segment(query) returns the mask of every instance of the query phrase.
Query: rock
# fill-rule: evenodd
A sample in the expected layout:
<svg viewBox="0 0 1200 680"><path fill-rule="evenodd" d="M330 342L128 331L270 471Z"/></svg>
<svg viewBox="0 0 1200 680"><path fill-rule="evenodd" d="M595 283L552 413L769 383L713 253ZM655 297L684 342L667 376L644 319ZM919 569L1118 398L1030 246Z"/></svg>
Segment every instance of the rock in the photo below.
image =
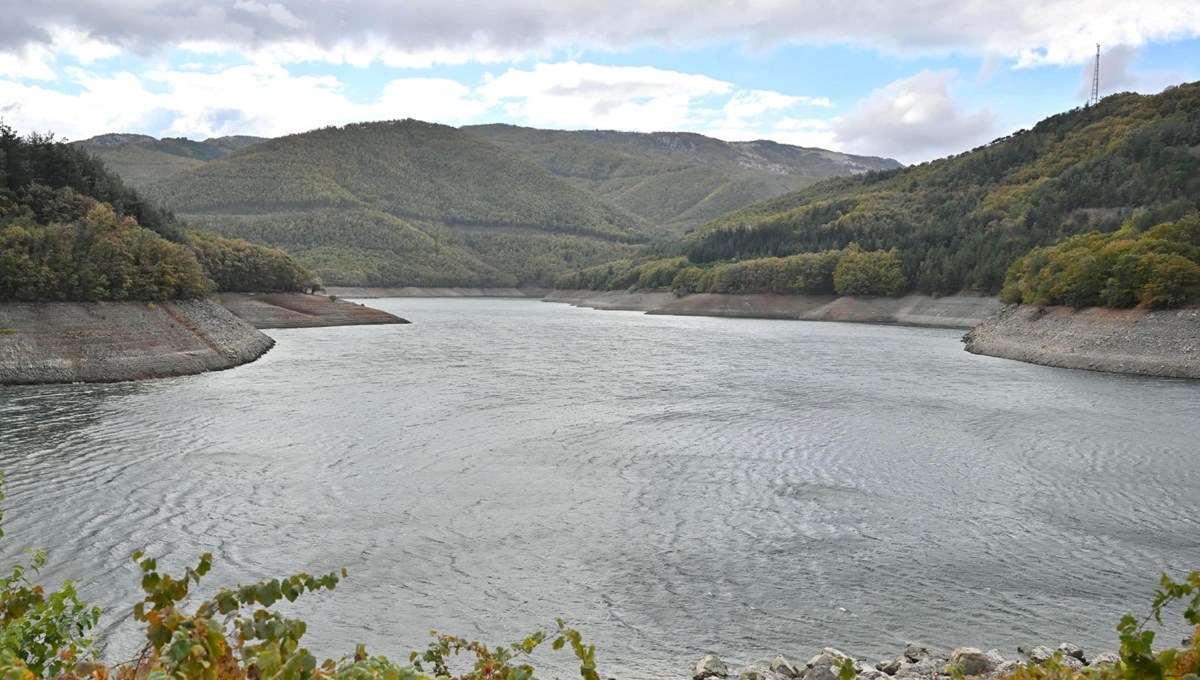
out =
<svg viewBox="0 0 1200 680"><path fill-rule="evenodd" d="M1039 645L1030 650L1025 650L1021 648L1018 650L1027 655L1032 662L1039 664L1043 664L1052 658L1054 654L1049 648Z"/></svg>
<svg viewBox="0 0 1200 680"><path fill-rule="evenodd" d="M914 663L927 659L935 658L933 652L928 648L914 644L908 644L904 651L904 657L909 661Z"/></svg>
<svg viewBox="0 0 1200 680"><path fill-rule="evenodd" d="M875 668L888 675L895 675L906 662L906 657L902 656L898 656L890 660L879 661Z"/></svg>
<svg viewBox="0 0 1200 680"><path fill-rule="evenodd" d="M899 678L932 678L941 675L945 675L945 661L938 659L927 658L915 663L907 663L903 664L894 677Z"/></svg>
<svg viewBox="0 0 1200 680"><path fill-rule="evenodd" d="M890 677L885 672L872 668L866 668L861 671L858 676L859 680L890 680Z"/></svg>
<svg viewBox="0 0 1200 680"><path fill-rule="evenodd" d="M1118 664L1121 660L1119 655L1115 653L1106 651L1095 655L1090 661L1089 666L1094 668L1106 664Z"/></svg>
<svg viewBox="0 0 1200 680"><path fill-rule="evenodd" d="M771 672L770 669L760 665L752 665L741 669L737 675L737 680L778 680L779 676Z"/></svg>
<svg viewBox="0 0 1200 680"><path fill-rule="evenodd" d="M1009 675L1015 672L1022 665L1021 662L1014 660L1007 660L1000 664L996 669L997 672L1002 675Z"/></svg>
<svg viewBox="0 0 1200 680"><path fill-rule="evenodd" d="M838 680L841 660L850 660L854 665L856 672L861 673L862 669L858 663L842 652L836 649L827 647L807 662L807 669L802 675L802 680Z"/></svg>
<svg viewBox="0 0 1200 680"><path fill-rule="evenodd" d="M1058 648L1057 651L1062 653L1065 656L1076 658L1086 664L1087 662L1083 650L1074 644L1068 643L1061 643Z"/></svg>
<svg viewBox="0 0 1200 680"><path fill-rule="evenodd" d="M994 670L997 665L989 655L978 648L968 647L962 647L954 650L950 659L950 664L959 668L964 675L971 676L983 675Z"/></svg>
<svg viewBox="0 0 1200 680"><path fill-rule="evenodd" d="M1054 658L1061 665L1073 671L1079 671L1084 669L1085 665L1080 659L1073 656L1068 656L1061 654L1056 654Z"/></svg>
<svg viewBox="0 0 1200 680"><path fill-rule="evenodd" d="M786 678L798 678L801 674L801 670L795 666L792 662L782 655L778 655L772 661L770 665L770 670L776 674Z"/></svg>
<svg viewBox="0 0 1200 680"><path fill-rule="evenodd" d="M997 668L1006 663L1006 661L999 651L995 649L991 649L986 654L996 668Z"/></svg>
<svg viewBox="0 0 1200 680"><path fill-rule="evenodd" d="M729 673L728 666L716 656L710 654L704 656L695 666L693 672L693 680L701 680L714 677L723 678L728 677Z"/></svg>

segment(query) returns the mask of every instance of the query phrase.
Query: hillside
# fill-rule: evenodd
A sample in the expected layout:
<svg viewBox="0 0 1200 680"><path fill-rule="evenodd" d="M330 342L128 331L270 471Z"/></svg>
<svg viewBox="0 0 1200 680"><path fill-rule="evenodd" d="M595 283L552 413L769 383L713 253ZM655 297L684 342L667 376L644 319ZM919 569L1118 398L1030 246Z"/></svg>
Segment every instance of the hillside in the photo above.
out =
<svg viewBox="0 0 1200 680"><path fill-rule="evenodd" d="M1095 106L1062 113L970 152L904 169L827 180L809 188L751 206L708 223L697 232L656 250L657 256L674 255L676 259L614 263L563 281L564 286L621 287L653 270L652 281L668 280L702 292L795 292L796 279L786 272L836 260L806 253L835 253L854 243L864 251L892 251L899 260L905 289L938 295L962 292L999 293L1010 265L1033 248L1049 246L1071 236L1094 231L1111 234L1123 225L1138 231L1181 219L1197 210L1200 199L1200 82L1176 86L1156 95L1121 94L1108 97Z"/></svg>
<svg viewBox="0 0 1200 680"><path fill-rule="evenodd" d="M263 138L247 136L230 136L210 139L198 142L182 138L170 138L158 139L145 135L114 133L74 142L75 145L99 157L109 169L116 173L131 186L141 189L152 183L185 171L203 166L208 162L263 141Z"/></svg>
<svg viewBox="0 0 1200 680"><path fill-rule="evenodd" d="M47 135L22 136L0 123L0 301L105 301L186 299L203 297L216 290L301 290L314 287L310 274L281 251L186 229L170 211L164 210L128 187L96 157L77 145L65 144Z"/></svg>
<svg viewBox="0 0 1200 680"><path fill-rule="evenodd" d="M498 124L462 128L535 161L553 173L634 214L679 234L727 213L831 177L902 167L892 159L858 156L767 141L727 142L692 133L665 132L651 133L543 130Z"/></svg>
<svg viewBox="0 0 1200 680"><path fill-rule="evenodd" d="M326 128L266 141L150 185L148 191L196 226L287 249L330 285L427 285L508 286L551 281L563 272L628 254L660 232L639 218L596 198L525 158L478 137L447 126L404 120Z"/></svg>

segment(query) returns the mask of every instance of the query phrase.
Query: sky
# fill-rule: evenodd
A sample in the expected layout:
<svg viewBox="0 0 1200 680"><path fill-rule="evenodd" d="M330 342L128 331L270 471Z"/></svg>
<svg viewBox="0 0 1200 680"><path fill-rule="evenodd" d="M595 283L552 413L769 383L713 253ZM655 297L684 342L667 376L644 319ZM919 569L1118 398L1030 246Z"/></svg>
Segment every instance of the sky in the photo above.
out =
<svg viewBox="0 0 1200 680"><path fill-rule="evenodd" d="M237 134L277 136L360 121L412 118L454 125L499 122L545 128L696 132L728 140L766 139L916 163L967 150L1084 103L1089 95L1097 42L1101 45L1101 94L1160 91L1171 85L1200 79L1200 1L1186 0L488 0L0 0L0 120L19 131L51 132L70 140L116 131L198 139Z"/></svg>

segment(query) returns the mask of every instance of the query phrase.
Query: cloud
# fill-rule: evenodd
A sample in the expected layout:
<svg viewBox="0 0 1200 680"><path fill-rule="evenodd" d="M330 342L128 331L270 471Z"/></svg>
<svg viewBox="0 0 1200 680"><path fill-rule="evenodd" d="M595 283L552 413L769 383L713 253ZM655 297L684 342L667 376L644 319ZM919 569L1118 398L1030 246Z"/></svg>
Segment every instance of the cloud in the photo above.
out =
<svg viewBox="0 0 1200 680"><path fill-rule="evenodd" d="M51 28L73 30L124 51L145 55L190 42L207 42L232 51L282 50L299 60L406 58L421 63L439 55L457 58L464 54L501 55L514 59L566 48L624 49L648 44L676 48L736 40L754 50L786 43L857 45L905 55L960 53L1015 59L1021 66L1080 63L1087 60L1093 44L1133 46L1200 35L1200 4L1190 0L1097 3L1093 0L998 0L994 2L923 0L918 3L881 3L876 0L844 0L835 4L816 0L623 0L564 2L557 0L511 0L491 3L451 2L444 0L287 0L56 0L52 2L0 1L6 21L0 24L0 51L15 55L30 46L52 44Z"/></svg>
<svg viewBox="0 0 1200 680"><path fill-rule="evenodd" d="M410 117L451 123L465 121L485 110L487 105L471 95L469 88L453 80L436 78L397 79L387 84L376 102L352 103L339 79L328 76L297 76L278 65L247 64L204 73L191 70L158 70L139 75L126 72L100 75L76 67L65 69L62 77L79 92L68 93L42 86L0 79L0 107L6 123L22 131L52 131L67 138L80 139L106 132L122 131L197 138L235 134L278 136L332 124Z"/></svg>
<svg viewBox="0 0 1200 680"><path fill-rule="evenodd" d="M510 69L480 86L477 91L483 98L502 108L509 117L536 126L602 128L646 131L678 129L700 123L695 113L698 101L711 96L729 94L733 89L732 84L705 76L647 67L621 67L572 62L538 64L529 70Z"/></svg>
<svg viewBox="0 0 1200 680"><path fill-rule="evenodd" d="M854 110L832 124L833 138L836 144L848 151L893 157L906 163L917 162L971 148L996 136L997 115L986 108L970 113L951 96L948 82L955 74L951 71L937 73L926 70L875 91L855 106Z"/></svg>

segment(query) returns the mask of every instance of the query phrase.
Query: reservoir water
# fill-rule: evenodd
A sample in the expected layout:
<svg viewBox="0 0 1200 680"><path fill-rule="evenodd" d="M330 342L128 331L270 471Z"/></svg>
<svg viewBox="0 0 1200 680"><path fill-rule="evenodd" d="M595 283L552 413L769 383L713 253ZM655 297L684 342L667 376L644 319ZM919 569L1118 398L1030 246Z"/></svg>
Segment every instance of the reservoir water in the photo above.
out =
<svg viewBox="0 0 1200 680"><path fill-rule="evenodd" d="M413 321L413 325L269 331L279 345L260 361L231 371L141 383L0 388L0 467L8 474L5 530L0 552L7 565L27 546L49 550L48 582L76 577L86 598L105 607L104 633L110 659L130 657L139 643L129 612L140 591L131 553L144 548L175 573L208 550L216 563L202 590L297 572L350 571L336 592L303 598L287 609L309 621L309 646L323 655L350 653L357 642L397 659L426 644L430 628L501 643L563 618L597 645L602 675L627 680L681 677L705 651L746 662L781 652L803 659L826 644L869 658L897 653L906 642L996 647L1013 658L1016 645L1073 641L1089 651L1115 647L1115 625L1122 612L1145 612L1159 573L1200 569L1200 382L1133 377L1047 368L966 354L956 331L847 324L650 316L516 300L370 300ZM550 668L572 676L566 657L551 656Z"/></svg>

